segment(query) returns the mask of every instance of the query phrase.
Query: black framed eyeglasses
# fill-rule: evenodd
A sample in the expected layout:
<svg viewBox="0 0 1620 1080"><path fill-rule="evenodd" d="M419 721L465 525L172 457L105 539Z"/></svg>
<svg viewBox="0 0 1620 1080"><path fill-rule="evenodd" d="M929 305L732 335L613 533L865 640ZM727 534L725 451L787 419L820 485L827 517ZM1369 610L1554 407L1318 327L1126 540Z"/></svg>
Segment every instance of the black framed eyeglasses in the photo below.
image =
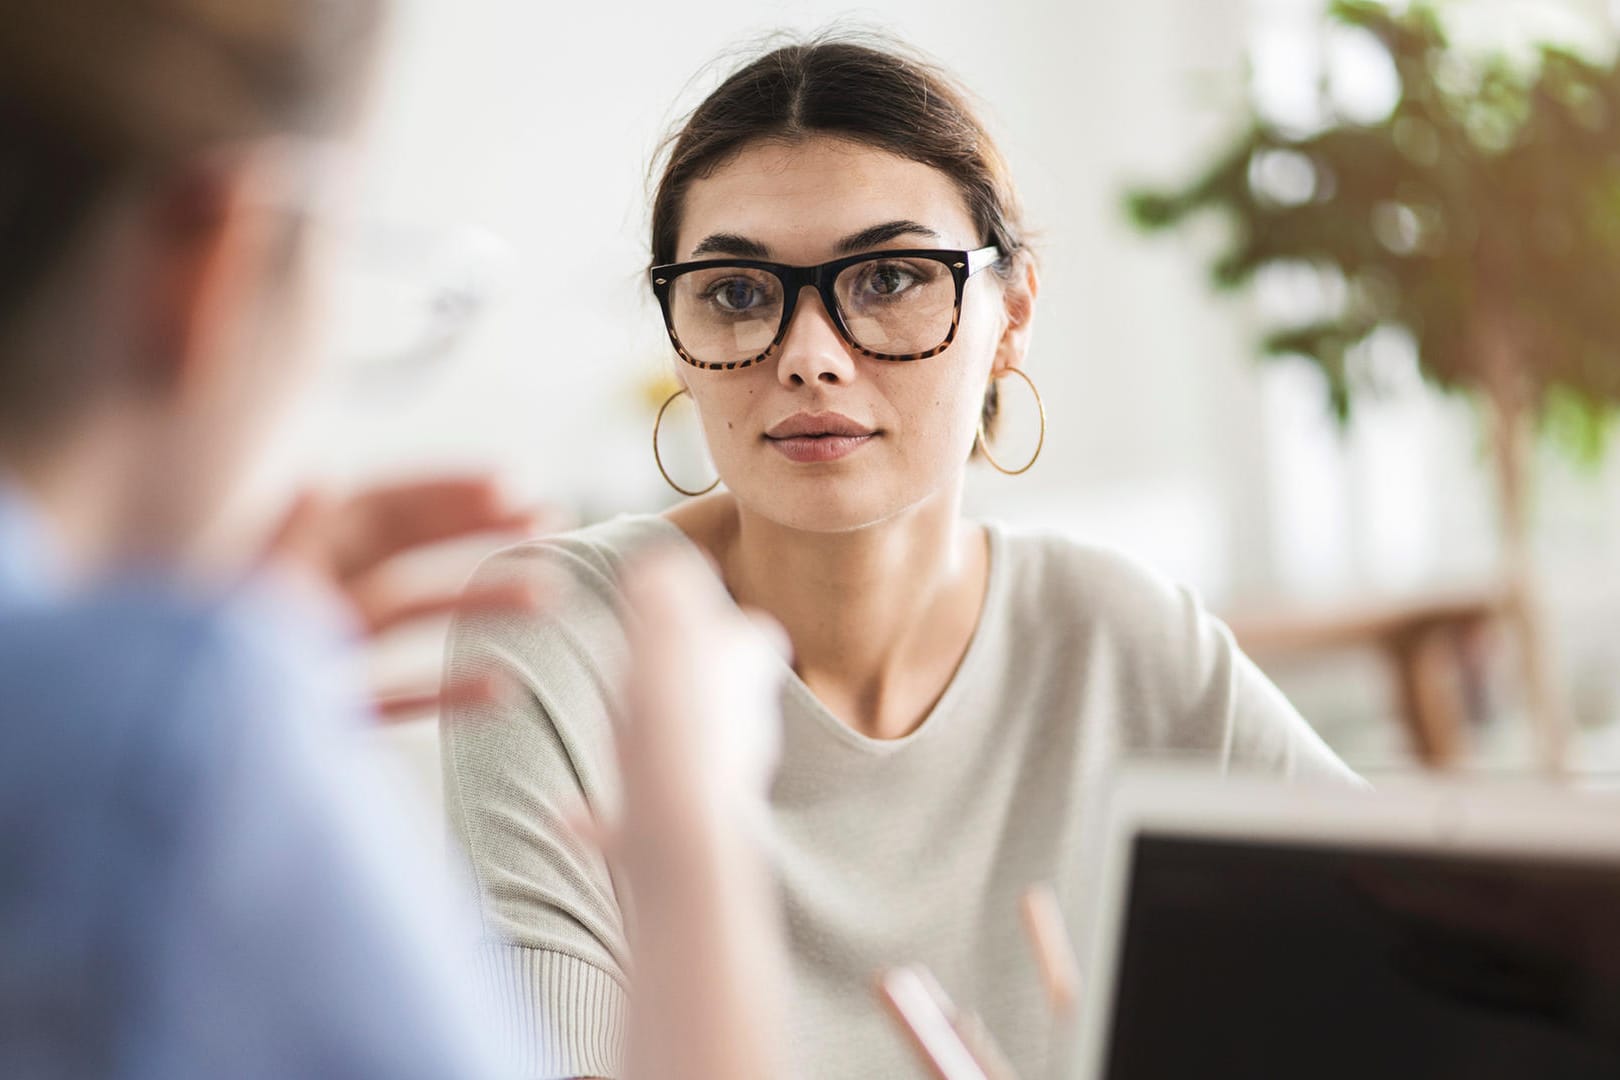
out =
<svg viewBox="0 0 1620 1080"><path fill-rule="evenodd" d="M890 361L913 361L938 355L952 343L958 328L966 280L1002 257L994 245L972 250L912 249L876 251L844 257L814 266L795 266L754 259L710 259L656 266L649 272L671 341L684 362L706 370L741 369L768 359L784 339L802 289L815 287L836 329L852 348L871 358Z"/></svg>

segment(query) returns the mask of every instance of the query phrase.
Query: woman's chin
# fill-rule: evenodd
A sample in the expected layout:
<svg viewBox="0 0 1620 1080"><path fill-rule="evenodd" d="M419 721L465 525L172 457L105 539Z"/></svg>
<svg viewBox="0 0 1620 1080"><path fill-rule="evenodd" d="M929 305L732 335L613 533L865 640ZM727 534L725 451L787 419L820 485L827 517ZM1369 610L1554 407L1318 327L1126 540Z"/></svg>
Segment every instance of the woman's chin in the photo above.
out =
<svg viewBox="0 0 1620 1080"><path fill-rule="evenodd" d="M806 532L833 534L853 532L892 520L917 503L892 490L879 490L868 478L823 476L794 478L763 483L752 489L732 489L738 500L747 510L781 527Z"/></svg>

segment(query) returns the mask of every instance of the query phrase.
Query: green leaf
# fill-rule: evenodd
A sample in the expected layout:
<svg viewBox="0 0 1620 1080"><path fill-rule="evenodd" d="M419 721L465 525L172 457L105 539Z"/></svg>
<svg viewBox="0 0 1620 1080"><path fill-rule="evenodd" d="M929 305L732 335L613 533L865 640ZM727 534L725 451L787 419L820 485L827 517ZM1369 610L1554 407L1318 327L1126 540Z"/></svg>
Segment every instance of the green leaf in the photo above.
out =
<svg viewBox="0 0 1620 1080"><path fill-rule="evenodd" d="M1301 261L1335 269L1349 285L1346 309L1338 322L1271 327L1262 336L1264 354L1302 356L1323 372L1334 414L1347 418L1360 389L1346 374L1346 354L1380 323L1403 324L1417 341L1422 376L1436 386L1477 396L1482 390L1486 355L1506 355L1543 403L1542 429L1552 443L1580 462L1600 456L1620 410L1620 68L1614 59L1598 62L1549 45L1538 48L1531 64L1464 52L1450 43L1435 7L1419 2L1401 12L1374 0L1333 0L1329 17L1368 32L1388 50L1402 84L1401 100L1387 121L1371 126L1339 124L1304 138L1270 129L1251 107L1236 135L1182 186L1135 188L1123 200L1128 217L1147 232L1164 232L1206 213L1229 220L1228 240L1210 258L1210 280L1216 290L1244 289L1266 268ZM1303 159L1317 180L1301 198L1299 162ZM1506 352L1486 345L1503 332L1518 336ZM1283 184L1269 183L1267 170L1280 165Z"/></svg>

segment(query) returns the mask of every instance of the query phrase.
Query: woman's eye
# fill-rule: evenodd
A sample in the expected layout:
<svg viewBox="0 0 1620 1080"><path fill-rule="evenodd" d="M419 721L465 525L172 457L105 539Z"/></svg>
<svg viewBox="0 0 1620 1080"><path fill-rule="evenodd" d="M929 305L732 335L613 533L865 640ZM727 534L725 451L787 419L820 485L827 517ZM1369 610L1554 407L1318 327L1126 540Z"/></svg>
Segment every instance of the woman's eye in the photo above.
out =
<svg viewBox="0 0 1620 1080"><path fill-rule="evenodd" d="M915 284L917 276L905 267L897 264L879 264L870 268L866 276L865 286L868 292L884 297L892 297L898 295Z"/></svg>
<svg viewBox="0 0 1620 1080"><path fill-rule="evenodd" d="M763 297L763 289L756 283L741 279L733 279L728 281L721 281L711 286L708 291L708 297L724 310L736 312L746 311L758 306Z"/></svg>

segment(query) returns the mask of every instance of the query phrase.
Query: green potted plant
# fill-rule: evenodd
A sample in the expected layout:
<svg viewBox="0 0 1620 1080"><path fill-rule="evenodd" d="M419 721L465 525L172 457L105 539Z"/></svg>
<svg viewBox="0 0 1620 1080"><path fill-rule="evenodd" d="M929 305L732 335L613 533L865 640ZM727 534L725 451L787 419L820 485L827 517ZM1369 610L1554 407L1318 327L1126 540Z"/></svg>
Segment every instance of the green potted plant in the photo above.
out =
<svg viewBox="0 0 1620 1080"><path fill-rule="evenodd" d="M1523 657L1526 696L1544 763L1556 768L1562 760L1565 725L1558 687L1548 664L1531 563L1529 463L1538 432L1582 461L1597 461L1620 401L1620 66L1544 45L1522 59L1468 54L1451 44L1437 12L1422 3L1398 12L1372 0L1333 0L1331 17L1370 36L1387 54L1400 89L1389 115L1372 123L1337 117L1315 131L1289 131L1252 112L1240 136L1184 188L1132 192L1128 209L1146 230L1164 230L1208 211L1224 215L1230 238L1213 263L1212 279L1219 290L1245 289L1265 267L1309 265L1338 284L1339 303L1322 316L1266 329L1264 354L1308 358L1325 376L1332 408L1347 419L1358 396L1377 391L1356 377L1355 350L1378 330L1396 326L1411 336L1425 380L1476 399L1486 422L1500 504L1505 614L1516 627Z"/></svg>

